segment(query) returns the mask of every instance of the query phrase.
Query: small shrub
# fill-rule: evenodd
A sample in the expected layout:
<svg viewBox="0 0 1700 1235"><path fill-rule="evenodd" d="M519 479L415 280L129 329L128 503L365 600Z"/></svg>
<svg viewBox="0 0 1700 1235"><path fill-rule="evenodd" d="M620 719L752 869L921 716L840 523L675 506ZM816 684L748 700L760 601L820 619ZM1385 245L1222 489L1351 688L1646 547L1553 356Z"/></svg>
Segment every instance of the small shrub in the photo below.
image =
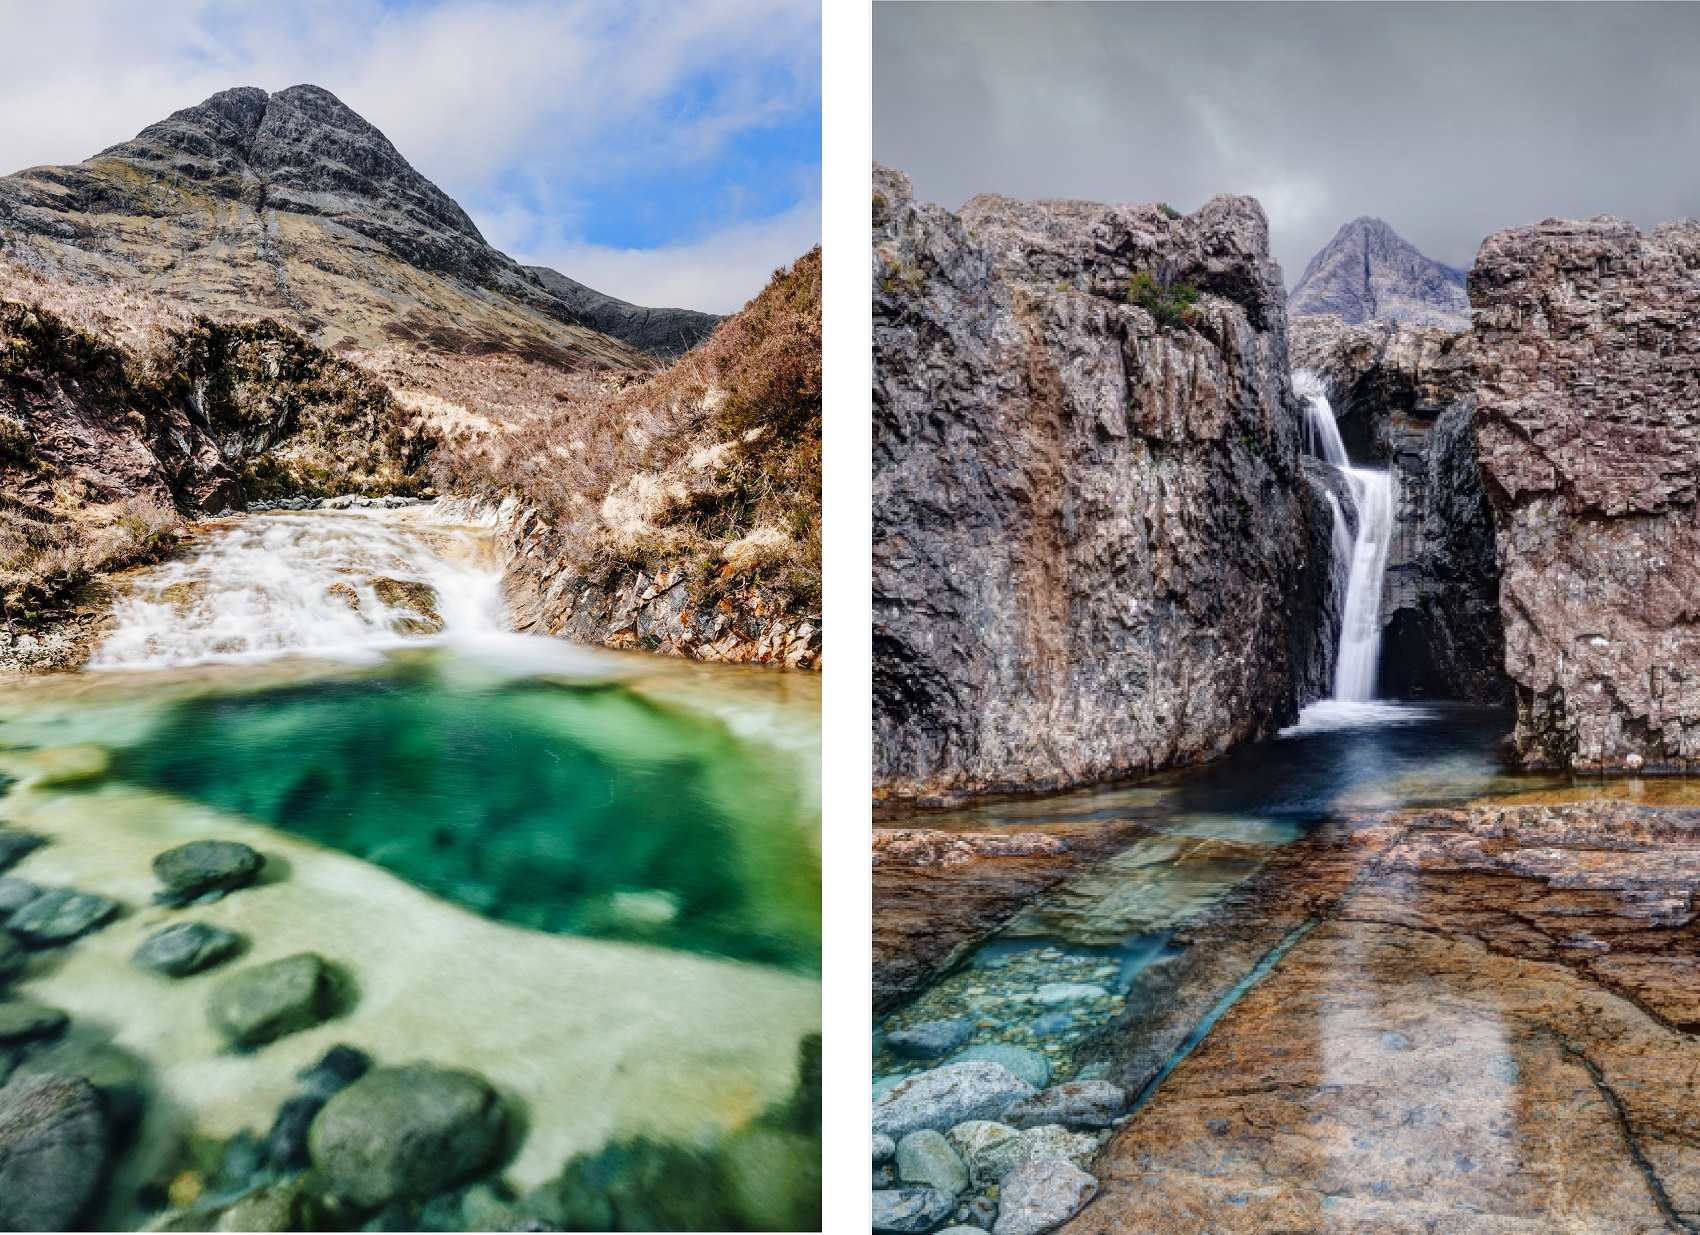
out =
<svg viewBox="0 0 1700 1235"><path fill-rule="evenodd" d="M1172 264L1166 262L1155 272L1140 271L1132 276L1127 295L1127 303L1143 308L1164 325L1173 325L1192 321L1199 292L1194 286L1176 281Z"/></svg>
<svg viewBox="0 0 1700 1235"><path fill-rule="evenodd" d="M1170 219L1179 219L1183 217L1182 212L1172 207L1166 202L1159 202L1157 205L1158 210L1166 217Z"/></svg>

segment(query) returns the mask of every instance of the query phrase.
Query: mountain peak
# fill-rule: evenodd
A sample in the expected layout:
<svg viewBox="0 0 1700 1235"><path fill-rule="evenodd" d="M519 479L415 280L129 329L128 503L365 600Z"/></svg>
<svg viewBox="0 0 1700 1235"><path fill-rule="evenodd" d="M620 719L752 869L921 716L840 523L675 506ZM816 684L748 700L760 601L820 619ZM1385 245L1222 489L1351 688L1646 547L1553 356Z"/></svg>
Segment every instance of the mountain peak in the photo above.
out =
<svg viewBox="0 0 1700 1235"><path fill-rule="evenodd" d="M1370 320L1459 328L1469 326L1469 308L1464 273L1425 256L1381 219L1362 215L1343 226L1308 265L1287 301L1290 316L1335 314L1354 324Z"/></svg>

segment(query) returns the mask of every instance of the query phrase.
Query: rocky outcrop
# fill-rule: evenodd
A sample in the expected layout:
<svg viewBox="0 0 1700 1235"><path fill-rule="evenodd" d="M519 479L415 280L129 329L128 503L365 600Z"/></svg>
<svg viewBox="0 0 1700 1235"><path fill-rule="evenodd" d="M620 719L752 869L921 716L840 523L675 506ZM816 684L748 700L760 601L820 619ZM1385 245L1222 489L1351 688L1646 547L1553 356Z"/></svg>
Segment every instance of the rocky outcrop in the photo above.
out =
<svg viewBox="0 0 1700 1235"><path fill-rule="evenodd" d="M1464 272L1427 258L1378 218L1361 217L1345 225L1309 263L1287 302L1291 316L1334 314L1353 324L1378 321L1464 329L1470 325Z"/></svg>
<svg viewBox="0 0 1700 1235"><path fill-rule="evenodd" d="M685 309L636 306L590 288L546 267L525 267L553 295L582 314L595 328L608 335L666 361L673 361L706 339L723 318L719 316Z"/></svg>
<svg viewBox="0 0 1700 1235"><path fill-rule="evenodd" d="M462 208L409 164L384 135L325 89L301 84L273 94L251 87L222 91L78 165L34 168L0 179L0 249L32 270L90 281L112 278L140 283L215 316L271 316L323 345L403 342L454 352L509 351L576 368L655 368L655 357L598 329L592 313L551 290L544 280L489 245Z"/></svg>
<svg viewBox="0 0 1700 1235"><path fill-rule="evenodd" d="M1295 714L1295 625L1314 496L1299 467L1298 411L1287 377L1284 296L1260 208L1251 199L1219 197L1184 219L1160 207L974 198L958 217L913 199L906 176L876 168L874 207L874 659L876 792L883 797L935 798L972 791L1059 786L1210 758L1239 742L1270 735Z"/></svg>
<svg viewBox="0 0 1700 1235"><path fill-rule="evenodd" d="M1324 378L1348 454L1357 464L1391 468L1396 514L1382 597L1383 642L1378 695L1395 698L1434 698L1498 704L1510 703L1510 683L1504 672L1504 637L1499 611L1499 576L1491 511L1481 479L1473 434L1473 337L1467 332L1376 322L1353 326L1334 316L1293 318L1290 349L1294 370L1309 369Z"/></svg>
<svg viewBox="0 0 1700 1235"><path fill-rule="evenodd" d="M1526 763L1580 768L1688 770L1700 758L1700 510L1700 223L1684 220L1641 234L1625 219L1599 217L1581 222L1552 220L1496 234L1485 241L1470 275L1477 353L1476 443L1497 525L1508 670L1517 688L1517 749Z"/></svg>

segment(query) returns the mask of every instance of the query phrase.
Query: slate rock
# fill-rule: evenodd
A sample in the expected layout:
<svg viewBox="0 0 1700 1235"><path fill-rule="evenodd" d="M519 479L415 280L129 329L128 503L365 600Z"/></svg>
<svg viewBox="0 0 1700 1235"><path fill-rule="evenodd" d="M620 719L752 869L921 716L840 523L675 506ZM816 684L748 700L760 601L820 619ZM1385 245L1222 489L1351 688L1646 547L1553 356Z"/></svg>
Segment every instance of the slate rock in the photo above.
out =
<svg viewBox="0 0 1700 1235"><path fill-rule="evenodd" d="M885 1035L885 1047L901 1057L917 1059L928 1059L941 1057L964 1045L973 1034L973 1025L966 1019L928 1021L904 1030L893 1031Z"/></svg>
<svg viewBox="0 0 1700 1235"><path fill-rule="evenodd" d="M153 860L153 871L164 887L159 899L168 903L183 904L212 892L227 892L251 883L263 865L264 858L248 845L229 841L196 841L161 853Z"/></svg>
<svg viewBox="0 0 1700 1235"><path fill-rule="evenodd" d="M31 833L8 829L0 829L0 871L4 871L20 861L31 852L45 844L45 838Z"/></svg>
<svg viewBox="0 0 1700 1235"><path fill-rule="evenodd" d="M184 922L169 926L149 936L133 956L134 963L172 977L186 976L214 966L234 955L241 948L241 937L230 931L198 922Z"/></svg>
<svg viewBox="0 0 1700 1235"><path fill-rule="evenodd" d="M1000 1185L999 1213L992 1235L1035 1235L1059 1225L1078 1213L1098 1192L1098 1183L1093 1176L1063 1159L1051 1158L1029 1162L1006 1175Z"/></svg>
<svg viewBox="0 0 1700 1235"><path fill-rule="evenodd" d="M873 1104L873 1131L897 1138L925 1127L940 1131L971 1119L997 1119L1008 1106L1037 1092L1033 1087L1000 1064L985 1062L946 1064L908 1079L890 1089Z"/></svg>
<svg viewBox="0 0 1700 1235"><path fill-rule="evenodd" d="M22 908L39 895L40 891L35 885L26 880L13 876L0 877L0 919L4 919Z"/></svg>
<svg viewBox="0 0 1700 1235"><path fill-rule="evenodd" d="M60 888L43 892L10 916L6 924L9 931L27 946L44 947L67 943L111 920L119 911L119 903L104 897Z"/></svg>
<svg viewBox="0 0 1700 1235"><path fill-rule="evenodd" d="M1050 1083L1051 1076L1050 1063L1042 1053L1021 1047L998 1043L969 1046L952 1057L948 1062L989 1062L1001 1064L1023 1080L1040 1090Z"/></svg>
<svg viewBox="0 0 1700 1235"><path fill-rule="evenodd" d="M82 1078L50 1075L21 1078L0 1089L0 1231L59 1231L71 1229L89 1211L103 1174L108 1151L108 1132L97 1091Z"/></svg>
<svg viewBox="0 0 1700 1235"><path fill-rule="evenodd" d="M897 1146L896 1157L898 1178L903 1184L928 1186L957 1196L966 1190L969 1182L968 1168L941 1132L930 1129L922 1129L905 1135Z"/></svg>
<svg viewBox="0 0 1700 1235"><path fill-rule="evenodd" d="M1050 1124L1073 1128L1105 1128L1127 1110L1128 1099L1124 1090L1106 1080L1065 1082L1014 1104L1004 1112L1003 1121L1017 1128L1029 1128Z"/></svg>
<svg viewBox="0 0 1700 1235"><path fill-rule="evenodd" d="M873 1192L872 1230L914 1235L930 1231L955 1210L955 1198L953 1194L930 1188L902 1188Z"/></svg>
<svg viewBox="0 0 1700 1235"><path fill-rule="evenodd" d="M304 952L243 970L224 978L211 993L208 1010L214 1024L234 1046L253 1047L322 1022L331 1014L332 976L322 957Z"/></svg>
<svg viewBox="0 0 1700 1235"><path fill-rule="evenodd" d="M25 998L16 998L0 1003L0 1044L11 1045L57 1035L65 1029L69 1019L66 1013Z"/></svg>
<svg viewBox="0 0 1700 1235"><path fill-rule="evenodd" d="M374 1068L329 1100L309 1131L309 1155L327 1194L365 1209L377 1209L398 1200L425 1198L456 1184L485 1167L500 1148L506 1113L499 1097L483 1079L471 1073L423 1064Z"/></svg>

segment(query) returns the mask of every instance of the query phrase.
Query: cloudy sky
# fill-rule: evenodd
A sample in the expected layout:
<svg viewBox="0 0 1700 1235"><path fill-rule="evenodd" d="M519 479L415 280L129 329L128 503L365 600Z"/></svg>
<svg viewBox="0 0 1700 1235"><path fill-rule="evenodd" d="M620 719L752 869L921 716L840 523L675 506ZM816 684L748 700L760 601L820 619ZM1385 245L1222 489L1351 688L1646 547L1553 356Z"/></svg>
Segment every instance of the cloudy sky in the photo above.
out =
<svg viewBox="0 0 1700 1235"><path fill-rule="evenodd" d="M954 208L976 193L1169 203L1188 212L1219 191L1256 195L1271 218L1273 248L1290 285L1341 224L1361 215L1379 216L1431 257L1465 268L1488 233L1551 216L1623 215L1643 227L1700 214L1700 15L1694 4L1120 3L1067 4L876 3L874 15L874 150L876 159L910 173L919 196Z"/></svg>
<svg viewBox="0 0 1700 1235"><path fill-rule="evenodd" d="M0 48L8 49L0 79L0 175L38 164L77 162L222 89L247 84L275 91L305 81L327 88L383 131L413 165L458 200L493 244L526 263L549 265L598 289L638 303L729 312L758 292L776 267L802 254L820 239L820 6L815 0L307 0L240 3L205 0L58 0L50 4L0 0Z"/></svg>

